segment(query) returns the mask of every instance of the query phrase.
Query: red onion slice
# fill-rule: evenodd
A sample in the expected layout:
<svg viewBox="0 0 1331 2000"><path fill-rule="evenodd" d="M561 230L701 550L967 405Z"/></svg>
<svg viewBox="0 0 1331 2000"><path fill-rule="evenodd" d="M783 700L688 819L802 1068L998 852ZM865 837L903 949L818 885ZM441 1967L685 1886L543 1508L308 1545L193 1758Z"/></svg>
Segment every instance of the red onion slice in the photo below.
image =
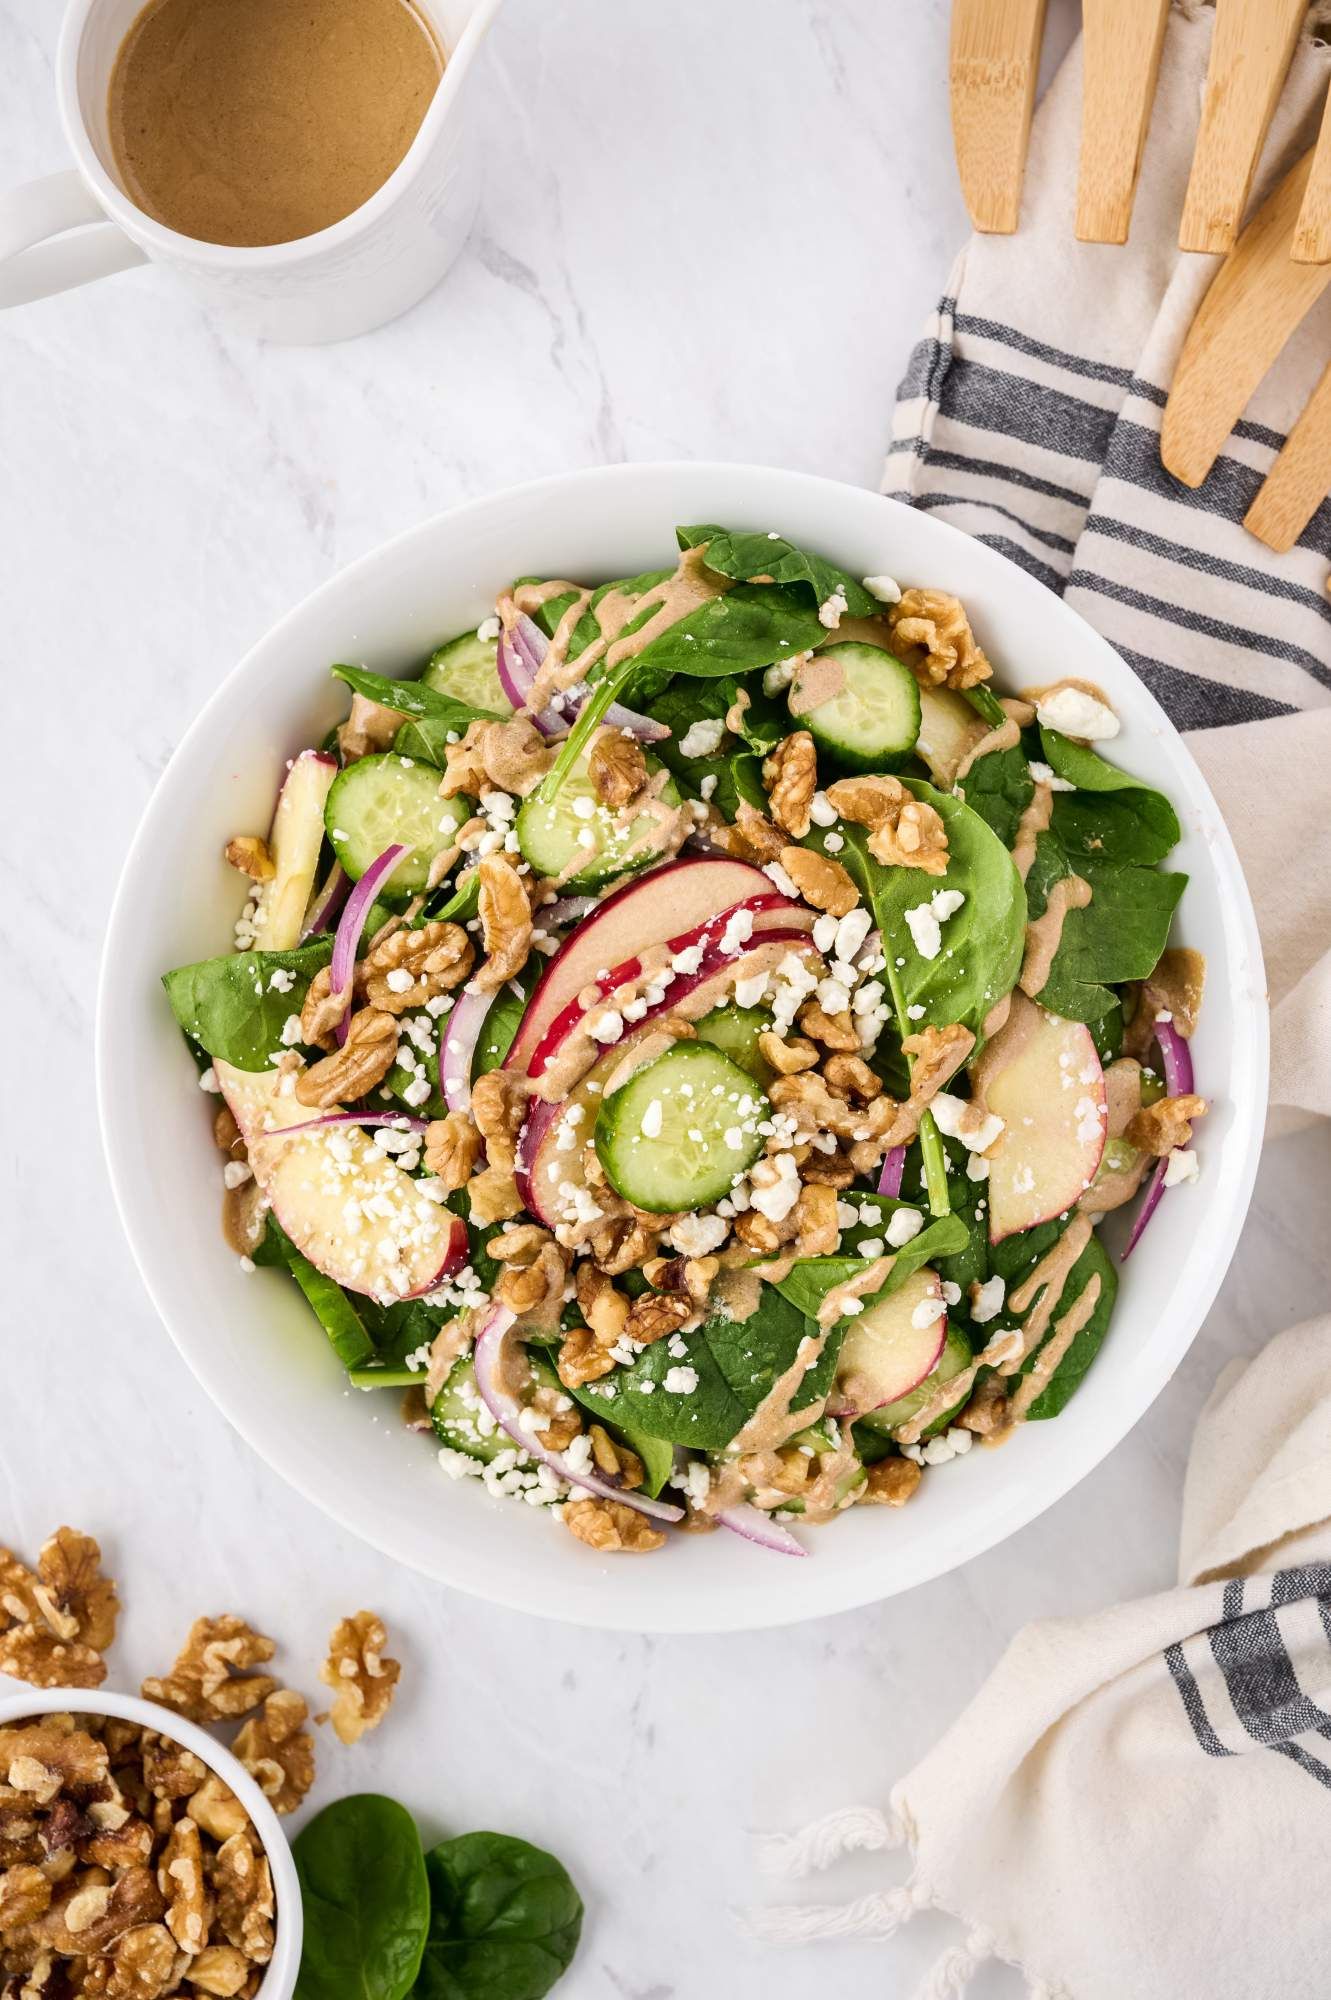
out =
<svg viewBox="0 0 1331 2000"><path fill-rule="evenodd" d="M902 1182L906 1153L906 1146L897 1146L890 1149L885 1157L878 1183L877 1191L880 1195L894 1199L899 1198Z"/></svg>
<svg viewBox="0 0 1331 2000"><path fill-rule="evenodd" d="M318 891L307 912L300 936L300 943L327 929L342 906L351 886L350 881L339 863L335 863L324 883Z"/></svg>
<svg viewBox="0 0 1331 2000"><path fill-rule="evenodd" d="M549 649L549 641L530 618L521 614L509 632L501 634L496 664L505 693L516 708L524 708L537 675ZM617 703L611 703L602 719L606 726L628 731L640 742L660 741L670 735L669 727ZM544 735L565 734L581 710L585 694L575 699L566 694L532 717Z"/></svg>
<svg viewBox="0 0 1331 2000"><path fill-rule="evenodd" d="M393 1127L400 1130L421 1133L427 1131L429 1121L400 1112L368 1113L351 1111L324 1114L308 1121L280 1128L281 1136L327 1126L346 1125L361 1127Z"/></svg>
<svg viewBox="0 0 1331 2000"><path fill-rule="evenodd" d="M747 1540L769 1551L789 1556L805 1557L809 1552L781 1523L775 1521L766 1513L744 1501L721 1511L715 1516L719 1524Z"/></svg>
<svg viewBox="0 0 1331 2000"><path fill-rule="evenodd" d="M559 928L582 920L597 904L597 897L590 895L559 898L537 912L543 926Z"/></svg>
<svg viewBox="0 0 1331 2000"><path fill-rule="evenodd" d="M1155 1025L1155 1041L1160 1050L1166 1092L1170 1097L1192 1093L1194 1089L1194 1073L1189 1045L1171 1023L1157 1018ZM1162 1158L1153 1168L1146 1184L1146 1190L1119 1261L1127 1261L1164 1195L1168 1158Z"/></svg>
<svg viewBox="0 0 1331 2000"><path fill-rule="evenodd" d="M463 988L447 1018L447 1023L439 1048L439 1065L442 1094L450 1110L464 1114L469 1111L471 1102L471 1075L477 1042L495 996L469 984Z"/></svg>
<svg viewBox="0 0 1331 2000"><path fill-rule="evenodd" d="M330 970L330 987L332 994L348 991L348 1007L335 1033L339 1046L345 1042L350 1011L350 988L354 970L356 951L370 909L380 888L407 852L405 845L397 843L384 850L368 868L352 890L337 928Z"/></svg>
<svg viewBox="0 0 1331 2000"><path fill-rule="evenodd" d="M521 1408L502 1382L503 1348L517 1316L507 1307L493 1306L476 1338L473 1361L477 1390L490 1413L508 1436L532 1458L546 1465L568 1484L627 1506L654 1519L673 1523L684 1518L684 1508L650 1499L602 1479L595 1474L571 1469L564 1455L552 1451L542 1443L539 1434L526 1432L520 1424Z"/></svg>

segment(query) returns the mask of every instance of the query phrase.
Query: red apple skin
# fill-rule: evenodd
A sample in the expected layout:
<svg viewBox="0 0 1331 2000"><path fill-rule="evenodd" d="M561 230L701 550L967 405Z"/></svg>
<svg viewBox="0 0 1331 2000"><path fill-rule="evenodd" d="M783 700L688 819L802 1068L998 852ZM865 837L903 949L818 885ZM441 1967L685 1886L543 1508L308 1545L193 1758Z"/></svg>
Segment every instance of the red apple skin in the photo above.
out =
<svg viewBox="0 0 1331 2000"><path fill-rule="evenodd" d="M676 978L665 999L588 1067L581 1077L554 1102L533 1098L518 1144L515 1178L526 1207L550 1228L562 1219L542 1196L547 1182L553 1191L563 1179L582 1184L584 1143L590 1136L600 1095L587 1087L608 1077L652 1036L656 1020L672 1013L696 1020L723 1002L736 980L747 978L760 969L772 970L787 953L814 954L811 937L801 929L773 933L751 943L738 955L724 956L718 951L693 974ZM578 1133L583 1142L564 1153L556 1145L559 1123L573 1103L583 1103L586 1112ZM545 1169L558 1162L558 1177L549 1176Z"/></svg>
<svg viewBox="0 0 1331 2000"><path fill-rule="evenodd" d="M1005 1120L1003 1131L987 1152L989 1240L992 1244L1058 1216L1075 1206L1097 1172L1104 1149L1107 1127L1107 1102L1103 1070L1089 1029L1048 1012L1018 990L1005 1025L986 1045L976 1063L971 1084L976 1102Z"/></svg>
<svg viewBox="0 0 1331 2000"><path fill-rule="evenodd" d="M244 1072L218 1061L214 1066L224 1098L237 1121L255 1179L290 1241L322 1272L346 1289L384 1302L427 1294L467 1261L468 1235L463 1221L443 1205L428 1203L416 1190L416 1182L375 1145L363 1128L340 1126L291 1131L321 1114L280 1093L277 1072ZM345 1182L334 1183L327 1150L334 1133L351 1147L361 1185L401 1206L404 1225L410 1217L410 1241L404 1226L399 1256L376 1263L364 1253L373 1234L376 1241L391 1218L357 1236L348 1234L342 1212L347 1193Z"/></svg>
<svg viewBox="0 0 1331 2000"><path fill-rule="evenodd" d="M852 1322L841 1345L835 1386L827 1408L829 1416L855 1418L894 1402L918 1386L937 1367L946 1341L947 1319L940 1278L930 1267L924 1265L876 1307L870 1306ZM913 1312L927 1299L936 1304L937 1316L923 1328L913 1325Z"/></svg>
<svg viewBox="0 0 1331 2000"><path fill-rule="evenodd" d="M665 940L665 948L675 954L701 945L704 954L703 967L708 973L726 963L718 944L733 916L743 911L754 917L751 937L727 958L736 963L741 955L770 932L785 937L797 932L812 932L813 912L773 890L718 911L689 931ZM606 970L605 977L590 981L554 1018L531 1055L527 1074L534 1079L539 1077L575 1027L607 997L642 974L641 958L636 955ZM696 975L675 976L669 993L687 994ZM652 1011L672 1011L670 1001ZM594 996L584 1006L584 996L590 991Z"/></svg>
<svg viewBox="0 0 1331 2000"><path fill-rule="evenodd" d="M553 1019L601 970L692 928L749 897L769 895L774 886L760 868L723 856L683 856L650 871L608 896L581 922L548 964L529 1001L524 1018L504 1067L524 1072Z"/></svg>

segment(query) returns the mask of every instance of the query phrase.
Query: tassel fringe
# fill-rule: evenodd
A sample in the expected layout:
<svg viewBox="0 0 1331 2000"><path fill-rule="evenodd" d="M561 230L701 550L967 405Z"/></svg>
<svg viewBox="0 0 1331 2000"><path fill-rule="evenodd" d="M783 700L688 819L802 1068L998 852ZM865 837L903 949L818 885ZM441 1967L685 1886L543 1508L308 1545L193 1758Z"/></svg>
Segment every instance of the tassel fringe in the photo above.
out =
<svg viewBox="0 0 1331 2000"><path fill-rule="evenodd" d="M844 1905L786 1905L740 1913L740 1926L752 1940L770 1945L795 1946L819 1940L842 1939L883 1940L891 1937L931 1900L923 1884L912 1882Z"/></svg>
<svg viewBox="0 0 1331 2000"><path fill-rule="evenodd" d="M759 1865L766 1874L795 1879L827 1868L851 1851L872 1851L899 1848L906 1844L908 1830L900 1814L889 1808L887 1813L867 1806L831 1813L792 1834L760 1835L758 1843Z"/></svg>
<svg viewBox="0 0 1331 2000"><path fill-rule="evenodd" d="M913 2000L959 2000L969 1985L973 1974L993 1957L993 1940L986 1931L976 1929L969 1933L963 1943L947 1948L918 1989Z"/></svg>

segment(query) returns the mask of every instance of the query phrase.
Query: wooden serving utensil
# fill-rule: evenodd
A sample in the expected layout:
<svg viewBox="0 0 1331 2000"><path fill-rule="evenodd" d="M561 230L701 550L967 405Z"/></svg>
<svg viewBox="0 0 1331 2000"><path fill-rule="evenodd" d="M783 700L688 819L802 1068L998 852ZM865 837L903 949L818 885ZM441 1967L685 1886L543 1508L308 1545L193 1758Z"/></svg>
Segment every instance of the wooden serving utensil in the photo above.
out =
<svg viewBox="0 0 1331 2000"><path fill-rule="evenodd" d="M1162 420L1161 454L1165 467L1189 487L1202 483L1252 394L1301 320L1331 281L1331 266L1293 262L1289 250L1312 167L1311 151L1302 158L1266 200L1216 274L1185 339Z"/></svg>
<svg viewBox="0 0 1331 2000"><path fill-rule="evenodd" d="M953 0L949 76L954 145L962 191L974 228L985 233L1013 233L1018 225L1022 185L1037 76L1046 0Z"/></svg>
<svg viewBox="0 0 1331 2000"><path fill-rule="evenodd" d="M1331 488L1331 368L1330 364L1293 428L1246 516L1243 524L1264 543L1281 554L1292 547Z"/></svg>
<svg viewBox="0 0 1331 2000"><path fill-rule="evenodd" d="M1331 94L1329 92L1314 153L1311 174L1298 220L1291 252L1295 261L1317 263L1331 261Z"/></svg>
<svg viewBox="0 0 1331 2000"><path fill-rule="evenodd" d="M1139 170L1150 118L1170 0L1083 0L1083 109L1075 233L1079 240L1117 244L1126 243Z"/></svg>
<svg viewBox="0 0 1331 2000"><path fill-rule="evenodd" d="M1306 0L1218 0L1200 123L1179 235L1182 250L1225 253L1235 244L1263 141L1291 60L1306 8Z"/></svg>

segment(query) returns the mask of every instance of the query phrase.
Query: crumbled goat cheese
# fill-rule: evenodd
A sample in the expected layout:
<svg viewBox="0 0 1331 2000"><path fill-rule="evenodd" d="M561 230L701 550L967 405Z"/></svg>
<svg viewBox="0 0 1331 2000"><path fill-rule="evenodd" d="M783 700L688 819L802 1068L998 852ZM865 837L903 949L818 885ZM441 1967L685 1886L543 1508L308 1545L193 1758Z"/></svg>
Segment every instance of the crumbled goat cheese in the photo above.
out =
<svg viewBox="0 0 1331 2000"><path fill-rule="evenodd" d="M1037 760L1032 760L1028 767L1032 779L1047 786L1052 792L1070 792L1076 789L1075 784L1057 775L1049 765Z"/></svg>
<svg viewBox="0 0 1331 2000"><path fill-rule="evenodd" d="M719 1216L704 1214L683 1215L669 1231L669 1239L675 1248L688 1258L702 1258L719 1247L728 1234L728 1225L725 1219Z"/></svg>
<svg viewBox="0 0 1331 2000"><path fill-rule="evenodd" d="M680 754L691 758L711 756L719 749L725 730L724 718L698 720L692 723L679 745Z"/></svg>
<svg viewBox="0 0 1331 2000"><path fill-rule="evenodd" d="M667 1370L662 1384L669 1394L690 1395L696 1390L699 1380L698 1372L692 1367L685 1365L676 1365Z"/></svg>
<svg viewBox="0 0 1331 2000"><path fill-rule="evenodd" d="M945 1092L938 1092L930 1102L930 1109L941 1132L963 1144L972 1153L985 1153L1005 1130L1005 1121L995 1113L982 1113L974 1103Z"/></svg>
<svg viewBox="0 0 1331 2000"><path fill-rule="evenodd" d="M414 977L410 970L404 967L393 967L386 973L386 983L390 991L401 994L409 991L414 983Z"/></svg>
<svg viewBox="0 0 1331 2000"><path fill-rule="evenodd" d="M972 1294L971 1317L978 1323L985 1323L995 1318L1002 1309L1005 1298L1005 1280L1001 1275L995 1274L985 1282L976 1286Z"/></svg>
<svg viewBox="0 0 1331 2000"><path fill-rule="evenodd" d="M662 1129L663 1109L660 1099L651 1099L643 1114L640 1127L641 1136L653 1139L659 1137Z"/></svg>
<svg viewBox="0 0 1331 2000"><path fill-rule="evenodd" d="M943 1311L942 1303L937 1294L931 1292L914 1307L911 1317L912 1326L918 1329L923 1329L935 1324Z"/></svg>
<svg viewBox="0 0 1331 2000"><path fill-rule="evenodd" d="M797 1166L790 1153L778 1153L759 1162L751 1177L750 1205L776 1224L783 1221L799 1199L800 1184Z"/></svg>
<svg viewBox="0 0 1331 2000"><path fill-rule="evenodd" d="M871 1260L880 1257L884 1254L884 1240L879 1237L868 1237L861 1240L857 1248L857 1253L860 1257Z"/></svg>
<svg viewBox="0 0 1331 2000"><path fill-rule="evenodd" d="M980 1182L988 1179L990 1171L990 1162L980 1154L973 1153L968 1155L966 1166L967 1178L973 1182Z"/></svg>
<svg viewBox="0 0 1331 2000"><path fill-rule="evenodd" d="M849 607L844 585L838 584L833 592L819 607L819 621L826 629L835 630Z"/></svg>
<svg viewBox="0 0 1331 2000"><path fill-rule="evenodd" d="M837 854L844 848L844 837L838 832L828 832L825 837L823 845L827 854Z"/></svg>
<svg viewBox="0 0 1331 2000"><path fill-rule="evenodd" d="M754 916L751 910L737 909L730 918L720 940L720 950L727 955L734 955L752 936L754 925Z"/></svg>
<svg viewBox="0 0 1331 2000"><path fill-rule="evenodd" d="M815 791L809 808L811 823L823 828L828 828L835 824L837 817L836 811L823 791Z"/></svg>
<svg viewBox="0 0 1331 2000"><path fill-rule="evenodd" d="M862 580L864 588L878 601L885 604L899 603L902 594L899 584L890 576L883 574L864 577Z"/></svg>
<svg viewBox="0 0 1331 2000"><path fill-rule="evenodd" d="M201 1073L198 1080L200 1088L208 1094L220 1094L221 1087L214 1068L210 1066Z"/></svg>
<svg viewBox="0 0 1331 2000"><path fill-rule="evenodd" d="M941 949L941 932L938 920L927 902L905 910L905 918L915 948L920 957L931 961L937 957Z"/></svg>
<svg viewBox="0 0 1331 2000"><path fill-rule="evenodd" d="M1171 1187L1184 1182L1194 1181L1198 1178L1199 1169L1196 1151L1188 1149L1174 1148L1168 1156L1163 1181L1164 1187Z"/></svg>
<svg viewBox="0 0 1331 2000"><path fill-rule="evenodd" d="M284 994L289 993L294 985L295 976L290 970L283 968L275 968L271 974L269 980L269 990Z"/></svg>
<svg viewBox="0 0 1331 2000"><path fill-rule="evenodd" d="M612 1009L605 1009L589 1022L589 1032L596 1041L607 1045L615 1043L622 1037L624 1030L624 1022L622 1016Z"/></svg>
<svg viewBox="0 0 1331 2000"><path fill-rule="evenodd" d="M761 1003L767 989L769 975L763 971L735 981L734 996L736 1005L743 1008L753 1007Z"/></svg>
<svg viewBox="0 0 1331 2000"><path fill-rule="evenodd" d="M907 1207L893 1212L886 1225L885 1234L888 1245L895 1250L901 1248L919 1234L923 1226L923 1218L919 1211Z"/></svg>
<svg viewBox="0 0 1331 2000"><path fill-rule="evenodd" d="M491 615L482 620L476 629L476 638L483 643L497 640L500 633L500 622L497 616Z"/></svg>
<svg viewBox="0 0 1331 2000"><path fill-rule="evenodd" d="M1065 735L1085 741L1108 740L1120 732L1120 720L1105 702L1073 686L1064 686L1037 700L1036 711L1040 723Z"/></svg>
<svg viewBox="0 0 1331 2000"><path fill-rule="evenodd" d="M299 1045L302 1040L302 1022L299 1014L294 1014L287 1017L283 1025L280 1036L280 1040L285 1047L293 1047Z"/></svg>
<svg viewBox="0 0 1331 2000"><path fill-rule="evenodd" d="M252 1178L252 1170L248 1162L240 1160L226 1162L223 1171L224 1186L229 1190L234 1190L242 1186Z"/></svg>
<svg viewBox="0 0 1331 2000"><path fill-rule="evenodd" d="M783 895L796 899L799 893L795 883L779 862L774 861L766 864L763 871Z"/></svg>

